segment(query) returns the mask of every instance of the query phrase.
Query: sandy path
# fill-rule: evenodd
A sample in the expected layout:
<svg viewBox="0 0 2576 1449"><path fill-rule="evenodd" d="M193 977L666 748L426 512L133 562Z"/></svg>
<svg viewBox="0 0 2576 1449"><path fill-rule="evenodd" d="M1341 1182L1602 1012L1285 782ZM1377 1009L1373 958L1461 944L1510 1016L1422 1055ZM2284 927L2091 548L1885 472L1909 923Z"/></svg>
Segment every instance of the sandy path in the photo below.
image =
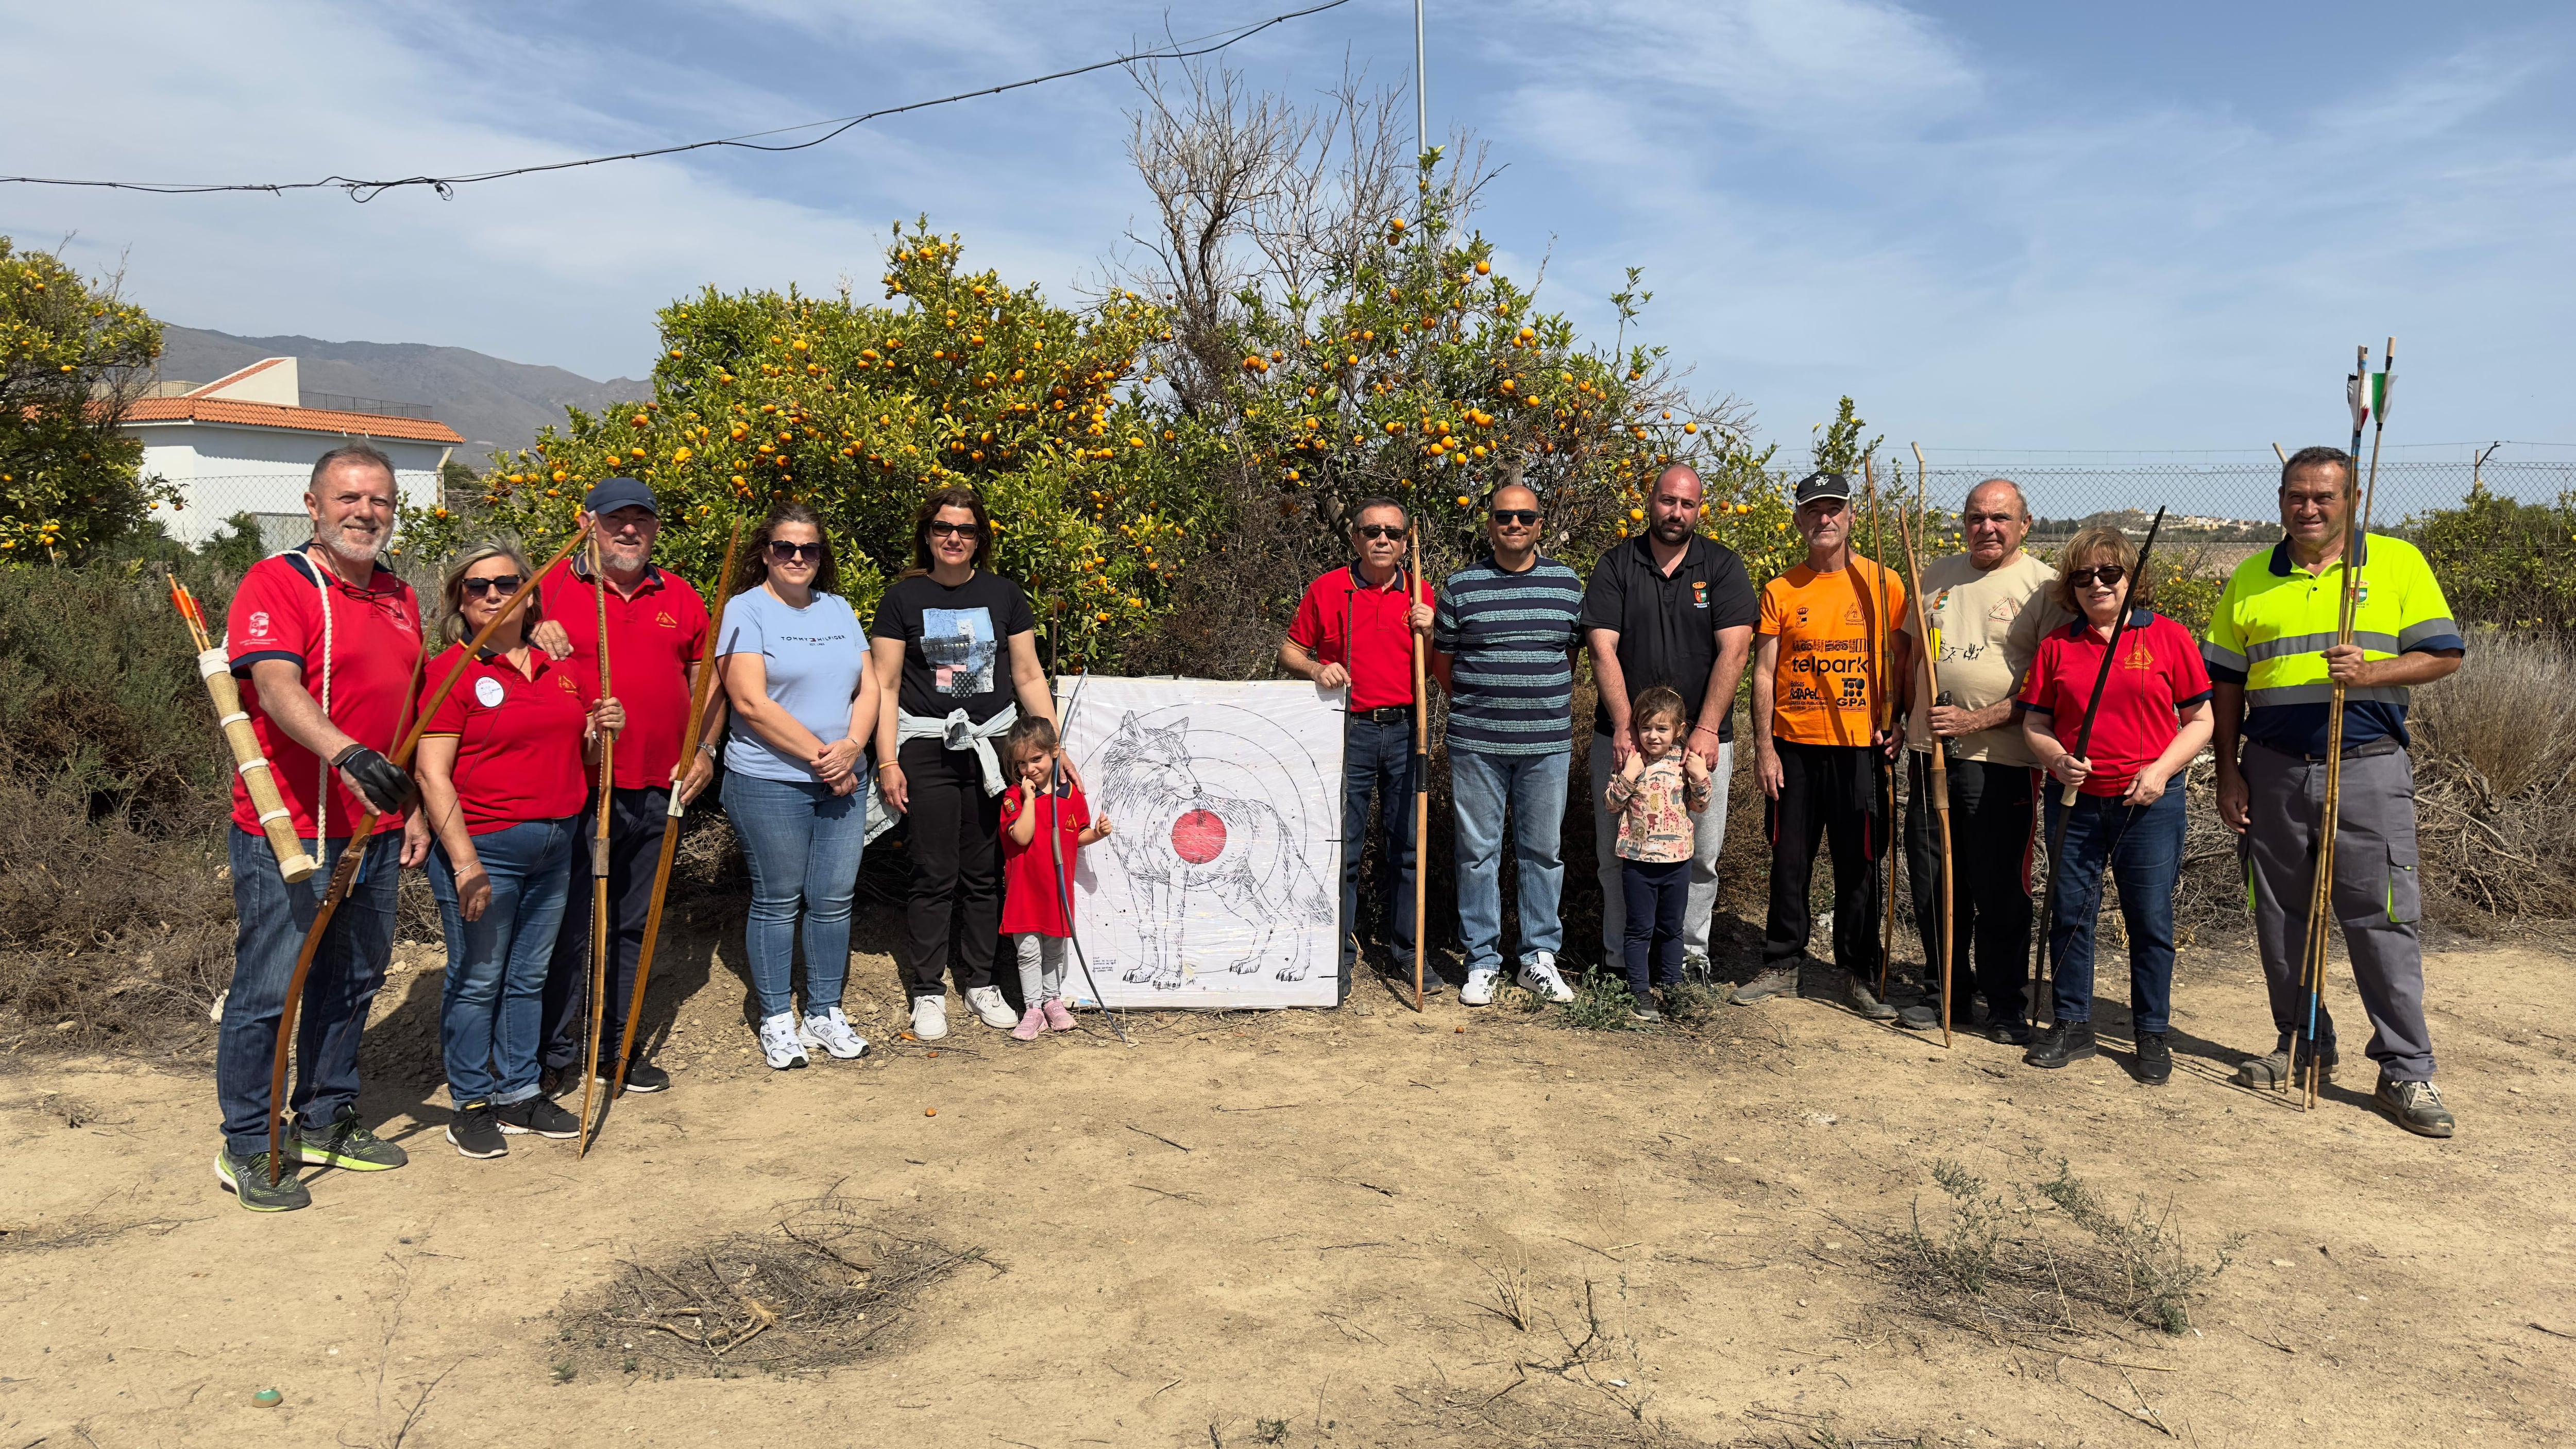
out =
<svg viewBox="0 0 2576 1449"><path fill-rule="evenodd" d="M2576 1407L2576 1283L2567 1182L2576 1151L2567 958L2527 949L2444 954L2430 963L2436 1037L2462 1136L2446 1144L2407 1137L2367 1108L2367 1065L2311 1119L2222 1083L2235 1050L2268 1043L2248 962L2196 954L2176 995L2181 1074L2163 1090L2134 1085L2119 1053L2049 1075L1974 1037L1950 1052L1811 999L1731 1011L1704 1035L1602 1036L1440 1001L1421 1019L1377 994L1338 1014L1138 1020L1132 1047L1099 1030L1024 1046L972 1026L934 1060L915 1045L783 1075L758 1068L738 1019L740 980L705 944L673 977L675 1092L628 1099L585 1164L565 1145L515 1137L506 1161L466 1162L443 1144L444 1107L416 1072L439 977L415 960L382 1002L370 1106L415 1156L400 1173L320 1178L310 1212L244 1214L211 1182L212 1092L198 1072L97 1059L17 1061L0 1086L0 1404L0 1445L394 1444L425 1384L437 1380L405 1445L1190 1444L1502 1442L1473 1405L1532 1412L1564 1444L1891 1441L1973 1444L2561 1443ZM931 1292L889 1347L827 1377L650 1380L606 1370L555 1383L556 1309L635 1255L767 1223L836 1182L888 1225L991 1253ZM2196 1246L2244 1233L2240 1259L2196 1308L2199 1335L2084 1339L2073 1359L2001 1345L1904 1315L1834 1220L1897 1225L1917 1199L1937 1218L1929 1163L1949 1157L1998 1182L2033 1180L2029 1151L2066 1158L2108 1196L2166 1199ZM1565 1360L1589 1293L1607 1348L1564 1378L1513 1366ZM1495 1314L1494 1274L1527 1281L1530 1332ZM891 964L863 958L858 982L890 1006ZM251 1392L273 1383L285 1407L253 1408ZM2175 1437L2129 1415L2144 1399Z"/></svg>

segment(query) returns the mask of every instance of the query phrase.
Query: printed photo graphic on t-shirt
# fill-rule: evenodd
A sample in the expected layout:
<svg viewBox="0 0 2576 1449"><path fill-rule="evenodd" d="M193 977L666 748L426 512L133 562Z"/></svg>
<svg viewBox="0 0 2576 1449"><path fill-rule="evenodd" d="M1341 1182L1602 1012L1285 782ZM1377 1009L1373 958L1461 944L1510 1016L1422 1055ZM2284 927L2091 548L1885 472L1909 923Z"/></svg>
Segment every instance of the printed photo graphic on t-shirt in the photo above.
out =
<svg viewBox="0 0 2576 1449"><path fill-rule="evenodd" d="M991 693L995 687L996 633L989 608L978 607L966 609L925 608L923 612L923 653L931 668L934 689L945 696L968 697Z"/></svg>

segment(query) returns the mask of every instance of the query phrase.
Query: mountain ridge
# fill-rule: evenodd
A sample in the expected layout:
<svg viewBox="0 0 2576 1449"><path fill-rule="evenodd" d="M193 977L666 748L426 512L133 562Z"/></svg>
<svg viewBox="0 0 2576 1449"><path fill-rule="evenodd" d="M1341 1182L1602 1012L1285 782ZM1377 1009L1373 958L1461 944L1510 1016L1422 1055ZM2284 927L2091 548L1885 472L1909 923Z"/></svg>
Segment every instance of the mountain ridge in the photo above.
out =
<svg viewBox="0 0 2576 1449"><path fill-rule="evenodd" d="M165 323L160 378L201 384L268 357L297 357L299 386L306 395L329 394L428 405L432 416L454 428L467 441L456 450L456 460L479 467L491 452L526 448L545 424L562 424L567 405L596 413L612 404L651 396L650 381L628 378L595 381L558 367L514 362L465 348L416 343L338 342L293 335L250 337Z"/></svg>

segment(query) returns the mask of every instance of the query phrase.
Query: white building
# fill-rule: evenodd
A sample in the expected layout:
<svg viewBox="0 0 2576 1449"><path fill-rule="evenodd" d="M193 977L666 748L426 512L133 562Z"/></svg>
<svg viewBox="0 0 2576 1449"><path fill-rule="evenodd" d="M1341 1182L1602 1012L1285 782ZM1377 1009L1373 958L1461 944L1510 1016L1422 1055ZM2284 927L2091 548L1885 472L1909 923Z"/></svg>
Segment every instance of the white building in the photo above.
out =
<svg viewBox="0 0 2576 1449"><path fill-rule="evenodd" d="M221 531L227 518L246 511L258 518L269 550L292 546L312 536L302 501L312 465L323 453L351 441L366 440L393 458L403 502L413 506L433 506L439 499L439 470L463 439L451 427L426 417L302 407L296 358L269 358L204 385L166 384L132 405L121 426L144 444L141 475L162 477L180 488L183 506L163 524L170 536L193 546Z"/></svg>

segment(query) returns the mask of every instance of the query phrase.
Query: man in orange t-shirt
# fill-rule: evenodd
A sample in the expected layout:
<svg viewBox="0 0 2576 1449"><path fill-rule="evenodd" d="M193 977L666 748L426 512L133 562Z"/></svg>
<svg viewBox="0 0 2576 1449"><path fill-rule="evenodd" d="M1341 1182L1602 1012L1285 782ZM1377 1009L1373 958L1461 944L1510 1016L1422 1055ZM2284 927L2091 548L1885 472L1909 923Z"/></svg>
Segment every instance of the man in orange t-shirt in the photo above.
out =
<svg viewBox="0 0 2576 1449"><path fill-rule="evenodd" d="M1766 796L1766 825L1774 854L1762 972L1734 993L1739 1004L1796 992L1798 967L1811 935L1808 895L1816 847L1830 841L1835 881L1832 934L1846 1002L1869 1019L1894 1019L1897 1013L1877 1000L1866 985L1880 966L1878 862L1890 844L1882 775L1902 736L1878 724L1902 712L1880 709L1882 695L1906 677L1890 622L1904 614L1905 591L1894 573L1850 552L1850 484L1841 473L1817 472L1797 484L1795 524L1808 544L1808 560L1764 585L1756 633L1753 708L1757 776Z"/></svg>

